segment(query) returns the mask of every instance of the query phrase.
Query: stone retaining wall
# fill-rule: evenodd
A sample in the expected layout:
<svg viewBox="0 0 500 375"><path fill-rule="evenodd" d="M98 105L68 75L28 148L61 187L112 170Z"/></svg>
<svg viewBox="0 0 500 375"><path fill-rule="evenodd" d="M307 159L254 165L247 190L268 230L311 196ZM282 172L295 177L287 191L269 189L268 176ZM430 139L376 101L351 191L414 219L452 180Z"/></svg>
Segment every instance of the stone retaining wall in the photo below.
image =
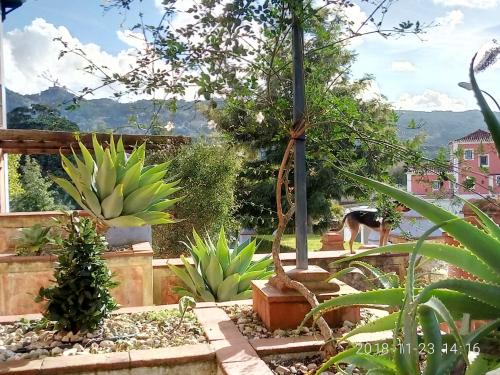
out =
<svg viewBox="0 0 500 375"><path fill-rule="evenodd" d="M0 259L0 315L11 315L35 313L41 311L42 305L34 302L34 298L37 294L40 288L48 286L53 276L53 267L56 257L52 256L17 256L10 254L1 254ZM112 294L121 306L147 306L153 304L153 272L152 265L153 253L149 243L140 243L132 246L132 250L119 252L109 252L104 254L109 269L116 274L115 280L119 282L118 287L112 289Z"/></svg>
<svg viewBox="0 0 500 375"><path fill-rule="evenodd" d="M179 297L174 293L173 289L179 282L174 274L168 269L168 264L183 267L183 263L176 257L171 259L153 259L153 273L154 287L153 296L154 304L156 305L177 303ZM370 255L360 259L377 267L386 272L395 272L402 280L406 274L406 269L408 262L408 256L404 254L382 254L378 255ZM319 266L331 272L335 272L345 267L347 263L330 267L330 263L349 256L349 251L319 251L309 253L309 264ZM359 290L366 289L365 279L356 274L350 274L341 278L342 281ZM295 253L282 253L280 257L284 265L295 265ZM254 260L260 259L266 255L260 254L254 255Z"/></svg>

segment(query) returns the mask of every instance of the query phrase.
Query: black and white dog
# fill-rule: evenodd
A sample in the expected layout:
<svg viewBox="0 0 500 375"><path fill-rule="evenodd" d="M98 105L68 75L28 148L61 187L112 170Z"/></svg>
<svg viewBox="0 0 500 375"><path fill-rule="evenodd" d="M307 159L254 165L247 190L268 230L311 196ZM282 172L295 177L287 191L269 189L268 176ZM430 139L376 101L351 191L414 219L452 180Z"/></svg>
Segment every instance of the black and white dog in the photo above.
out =
<svg viewBox="0 0 500 375"><path fill-rule="evenodd" d="M380 233L379 240L379 246L383 246L387 244L390 232L393 224L387 219L380 216L378 210L368 208L364 209L360 209L354 210L344 215L343 219L340 226L334 229L336 231L341 231L347 222L351 235L349 242L350 253L353 253L353 244L359 232L360 226L361 224ZM408 212L410 209L402 204L397 202L396 210L400 212Z"/></svg>

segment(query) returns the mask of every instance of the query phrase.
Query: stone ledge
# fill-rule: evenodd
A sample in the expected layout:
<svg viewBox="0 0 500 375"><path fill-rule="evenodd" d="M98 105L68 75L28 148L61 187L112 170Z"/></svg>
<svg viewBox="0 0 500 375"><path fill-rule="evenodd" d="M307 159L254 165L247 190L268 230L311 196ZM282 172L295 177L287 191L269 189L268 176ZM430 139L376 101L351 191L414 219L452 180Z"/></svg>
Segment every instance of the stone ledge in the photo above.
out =
<svg viewBox="0 0 500 375"><path fill-rule="evenodd" d="M318 351L324 343L324 341L322 337L307 336L305 337L279 338L251 339L249 342L258 354L264 356L274 354L300 353L314 351Z"/></svg>
<svg viewBox="0 0 500 375"><path fill-rule="evenodd" d="M182 365L182 364L213 361L215 358L215 351L209 344L197 344L184 346L144 350L133 350L129 352L114 352L114 353L59 357L47 357L41 360L23 360L0 363L0 374L31 375L62 375L75 373L105 371L151 367Z"/></svg>

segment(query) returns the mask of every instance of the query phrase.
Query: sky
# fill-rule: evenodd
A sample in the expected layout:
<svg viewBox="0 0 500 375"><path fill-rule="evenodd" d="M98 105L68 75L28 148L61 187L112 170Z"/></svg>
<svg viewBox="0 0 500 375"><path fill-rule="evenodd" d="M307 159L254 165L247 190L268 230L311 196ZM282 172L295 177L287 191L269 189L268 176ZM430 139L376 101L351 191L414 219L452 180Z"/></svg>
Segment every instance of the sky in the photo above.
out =
<svg viewBox="0 0 500 375"><path fill-rule="evenodd" d="M382 95L398 109L430 111L437 110L463 111L477 108L472 93L459 87L457 82L468 81L468 66L475 52L493 39L500 39L500 0L398 0L391 8L384 22L389 28L404 20L417 20L430 26L425 34L419 36L409 35L403 37L385 39L378 35L366 36L351 42L349 46L358 56L352 68L352 78L358 78L370 73L375 80L366 96ZM135 47L142 43L126 29L136 22L138 12L143 13L146 22L157 23L161 16L161 0L138 0L130 12L104 11L99 0L27 0L23 6L8 15L3 27L6 86L11 90L24 94L38 93L52 85L55 81L73 91L95 86L99 83L98 79L81 70L86 64L80 57L67 55L58 60L61 47L54 38L60 37L82 48L92 59L121 72L127 71L134 62ZM500 97L500 60L488 70L476 76L482 89ZM357 5L351 8L347 14L355 24L365 19L368 8L360 1L354 1ZM111 90L104 89L97 93L97 97L111 96ZM183 4L189 4L193 0L183 0Z"/></svg>

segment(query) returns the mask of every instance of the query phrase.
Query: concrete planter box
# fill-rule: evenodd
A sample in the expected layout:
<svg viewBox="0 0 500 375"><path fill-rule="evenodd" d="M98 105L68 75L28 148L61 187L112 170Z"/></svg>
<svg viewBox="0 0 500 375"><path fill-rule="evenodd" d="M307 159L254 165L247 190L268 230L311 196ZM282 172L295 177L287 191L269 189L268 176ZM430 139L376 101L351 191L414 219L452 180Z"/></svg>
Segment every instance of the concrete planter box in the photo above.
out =
<svg viewBox="0 0 500 375"><path fill-rule="evenodd" d="M225 312L217 306L226 304L203 303L194 310L208 340L208 344L200 344L145 350L132 350L128 352L62 357L47 357L43 359L29 360L22 360L0 363L0 374L21 375L54 375L59 374L98 375L169 375L192 374L215 375L272 375L273 373L260 358L254 347L241 333ZM167 309L177 309L176 305L139 308L127 308L119 310L115 313L134 313ZM20 319L24 316L0 317L0 324L7 324ZM35 319L40 318L40 315L31 315L24 318Z"/></svg>
<svg viewBox="0 0 500 375"><path fill-rule="evenodd" d="M30 227L36 224L47 225L52 223L52 218L61 218L65 215L59 211L44 211L42 212L21 212L0 214L0 254L5 253L14 253L15 249L16 239L19 235L19 229L23 228ZM138 243L147 242L151 243L152 236L151 233L151 226L136 227L116 228L109 228L104 235L110 247L116 247L127 246ZM89 216L88 212L82 211L78 211L81 216Z"/></svg>
<svg viewBox="0 0 500 375"><path fill-rule="evenodd" d="M10 254L1 254L0 259L0 315L8 315L36 313L41 311L42 305L34 302L34 298L41 286L49 286L52 278L54 262L58 259L54 256L17 256ZM149 243L132 244L132 250L117 252L109 252L104 254L108 267L116 274L115 279L120 284L112 290L112 294L121 306L147 306L153 304L153 296L152 263L153 253Z"/></svg>

